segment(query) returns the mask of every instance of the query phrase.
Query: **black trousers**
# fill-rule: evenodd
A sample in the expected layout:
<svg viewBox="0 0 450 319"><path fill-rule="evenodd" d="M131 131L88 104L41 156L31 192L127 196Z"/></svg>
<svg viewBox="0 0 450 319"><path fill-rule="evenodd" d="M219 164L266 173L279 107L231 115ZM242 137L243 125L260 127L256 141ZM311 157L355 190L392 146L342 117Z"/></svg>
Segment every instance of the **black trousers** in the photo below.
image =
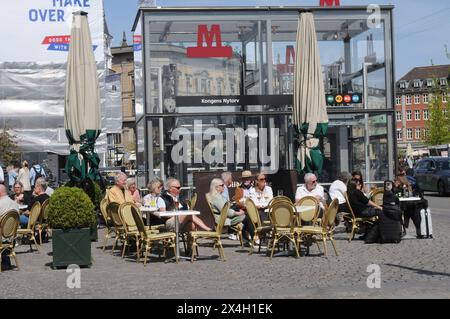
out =
<svg viewBox="0 0 450 319"><path fill-rule="evenodd" d="M428 202L427 200L422 198L420 202L417 201L413 202L405 202L401 203L401 209L403 210L404 214L404 222L403 226L408 229L410 219L412 220L414 225L416 229L416 233L420 236L420 226L421 220L420 213L421 209L427 209L428 207Z"/></svg>

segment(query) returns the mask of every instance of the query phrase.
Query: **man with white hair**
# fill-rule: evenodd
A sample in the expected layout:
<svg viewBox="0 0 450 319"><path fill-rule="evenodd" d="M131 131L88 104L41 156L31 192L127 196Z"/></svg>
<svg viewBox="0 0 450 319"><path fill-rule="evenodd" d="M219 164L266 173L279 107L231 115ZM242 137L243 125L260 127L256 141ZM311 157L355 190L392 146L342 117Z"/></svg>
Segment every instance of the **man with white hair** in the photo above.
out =
<svg viewBox="0 0 450 319"><path fill-rule="evenodd" d="M295 198L295 202L298 203L300 199L306 196L313 196L319 201L321 210L324 210L324 205L325 201L324 190L322 186L318 184L317 176L311 173L307 173L304 177L305 184L297 188Z"/></svg>
<svg viewBox="0 0 450 319"><path fill-rule="evenodd" d="M105 198L108 199L109 203L114 202L119 203L117 204L122 204L126 202L130 202L133 203L133 199L131 194L130 191L125 189L125 188L127 177L126 173L120 172L115 177L115 185L108 190L107 191Z"/></svg>

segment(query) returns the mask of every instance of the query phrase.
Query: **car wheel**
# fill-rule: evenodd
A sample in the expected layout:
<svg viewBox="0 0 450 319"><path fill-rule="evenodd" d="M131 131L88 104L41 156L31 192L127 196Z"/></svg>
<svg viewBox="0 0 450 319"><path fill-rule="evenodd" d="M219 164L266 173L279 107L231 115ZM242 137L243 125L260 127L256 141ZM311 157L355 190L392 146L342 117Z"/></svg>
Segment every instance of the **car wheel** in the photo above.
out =
<svg viewBox="0 0 450 319"><path fill-rule="evenodd" d="M439 196L445 196L446 194L444 182L441 179L438 183L438 190Z"/></svg>

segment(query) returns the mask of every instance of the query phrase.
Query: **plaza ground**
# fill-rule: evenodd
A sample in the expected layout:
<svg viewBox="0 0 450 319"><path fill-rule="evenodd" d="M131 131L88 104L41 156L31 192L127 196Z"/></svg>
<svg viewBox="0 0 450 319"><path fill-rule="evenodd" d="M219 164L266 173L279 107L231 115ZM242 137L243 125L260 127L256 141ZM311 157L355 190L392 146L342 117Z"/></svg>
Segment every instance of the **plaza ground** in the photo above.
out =
<svg viewBox="0 0 450 319"><path fill-rule="evenodd" d="M99 229L99 242L92 242L93 264L90 268L81 268L81 288L69 289L65 283L69 275L64 269L56 270L51 269L51 242L43 245L43 252L27 252L30 246L20 246L16 248L21 269L5 271L0 274L0 298L119 298L123 299L148 298L221 298L232 299L261 298L450 298L450 218L449 197L443 198L427 195L433 215L434 239L419 240L414 238L414 227L411 222L407 235L400 244L368 245L357 239L349 243L342 227L338 227L336 237L339 256L335 256L330 243L328 259L320 254L315 245L311 247L311 254L297 259L292 256L274 257L272 261L263 253L248 255L248 247L240 248L238 241L224 240L226 263L216 258L199 260L193 263L185 260L177 264L153 257L145 268L143 263L136 264L133 254L123 260L118 254L111 256L111 239L106 251L102 251L104 228ZM372 264L380 265L381 274L381 288L367 288L367 267ZM214 257L219 254L210 247L200 247L200 255Z"/></svg>

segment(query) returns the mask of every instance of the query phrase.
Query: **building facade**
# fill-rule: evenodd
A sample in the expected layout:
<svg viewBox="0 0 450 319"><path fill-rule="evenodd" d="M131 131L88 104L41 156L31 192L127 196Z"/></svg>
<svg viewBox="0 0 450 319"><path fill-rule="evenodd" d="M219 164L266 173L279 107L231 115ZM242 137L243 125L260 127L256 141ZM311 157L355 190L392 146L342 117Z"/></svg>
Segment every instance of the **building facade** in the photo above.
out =
<svg viewBox="0 0 450 319"><path fill-rule="evenodd" d="M139 11L134 25L135 99L137 142L138 181L141 186L155 176L164 179L168 176L176 176L188 187L193 186L193 172L251 169L256 170L266 167L287 170L295 169L296 150L294 129L292 125L292 99L294 76L294 60L299 10L307 9L313 11L328 104L329 130L321 145L325 157L324 172L320 178L322 182L330 182L342 171L362 170L366 182L375 183L393 177L396 153L395 145L394 92L392 38L392 6L381 6L380 25L371 25L366 7L352 7L302 8L298 7L180 8L146 8ZM239 139L239 132L243 133L243 139Z"/></svg>
<svg viewBox="0 0 450 319"><path fill-rule="evenodd" d="M448 88L450 77L450 65L438 65L440 66L418 67L414 68L399 80L396 84L395 113L396 125L396 136L399 149L405 150L410 143L413 149L418 149L426 147L424 140L427 133L425 124L429 117L428 104L432 97L434 81L437 80L437 85L443 88ZM442 96L442 103L447 103L448 97Z"/></svg>
<svg viewBox="0 0 450 319"><path fill-rule="evenodd" d="M112 48L111 51L113 56L112 65L112 69L116 74L120 74L122 109L122 133L118 136L114 136L114 145L120 153L124 154L124 162L129 162L130 157L135 153L136 140L135 133L135 120L136 122L134 107L135 92L134 85L134 58L133 45L128 45L124 34L121 46Z"/></svg>

